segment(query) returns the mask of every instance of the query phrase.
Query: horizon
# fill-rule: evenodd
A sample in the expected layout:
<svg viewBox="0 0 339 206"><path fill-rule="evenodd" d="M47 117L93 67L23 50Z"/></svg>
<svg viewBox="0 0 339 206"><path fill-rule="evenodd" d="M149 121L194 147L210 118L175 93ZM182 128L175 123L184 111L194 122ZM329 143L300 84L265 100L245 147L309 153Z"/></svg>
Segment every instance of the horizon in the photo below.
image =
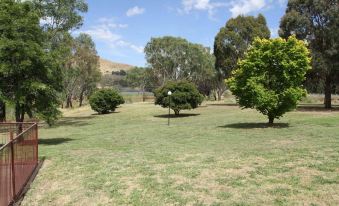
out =
<svg viewBox="0 0 339 206"><path fill-rule="evenodd" d="M83 26L79 29L73 32L74 36L80 33L85 33L90 34L96 44L96 48L100 57L113 62L138 66L146 66L146 61L144 55L143 50L148 41L153 37L172 36L184 38L191 42L200 44L213 49L214 37L230 18L240 15L249 16L249 15L256 16L261 13L266 17L267 25L271 32L271 37L277 37L280 19L284 14L288 0L243 0L239 1L227 0L177 0L169 2L165 0L151 1L118 0L113 2L109 0L96 1L92 0L88 0L89 11L83 15L84 19Z"/></svg>

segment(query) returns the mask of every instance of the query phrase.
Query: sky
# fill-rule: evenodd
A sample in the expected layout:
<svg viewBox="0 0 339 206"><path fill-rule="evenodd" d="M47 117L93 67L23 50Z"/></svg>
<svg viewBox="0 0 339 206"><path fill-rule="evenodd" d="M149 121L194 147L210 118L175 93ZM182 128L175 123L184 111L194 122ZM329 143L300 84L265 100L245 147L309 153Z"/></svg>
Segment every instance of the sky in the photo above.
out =
<svg viewBox="0 0 339 206"><path fill-rule="evenodd" d="M145 66L146 64L143 48L152 37L172 36L184 38L191 42L201 44L207 47L213 48L214 37L230 18L240 15L255 15L262 13L266 18L269 27L271 31L271 37L277 37L280 19L284 14L288 0L180 0L87 0L89 7L89 11L84 14L84 24L80 29L74 32L74 35L83 32L91 35L96 45L98 53L101 57L115 62L131 64L137 66Z"/></svg>

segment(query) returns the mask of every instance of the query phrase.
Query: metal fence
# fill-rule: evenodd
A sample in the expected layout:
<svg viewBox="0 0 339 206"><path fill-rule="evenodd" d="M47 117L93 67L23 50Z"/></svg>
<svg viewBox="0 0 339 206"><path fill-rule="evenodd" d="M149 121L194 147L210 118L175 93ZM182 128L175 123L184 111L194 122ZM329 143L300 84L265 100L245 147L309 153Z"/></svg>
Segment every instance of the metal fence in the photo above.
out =
<svg viewBox="0 0 339 206"><path fill-rule="evenodd" d="M22 192L24 188L38 164L38 125L35 123L0 123L0 206L7 206L14 202Z"/></svg>

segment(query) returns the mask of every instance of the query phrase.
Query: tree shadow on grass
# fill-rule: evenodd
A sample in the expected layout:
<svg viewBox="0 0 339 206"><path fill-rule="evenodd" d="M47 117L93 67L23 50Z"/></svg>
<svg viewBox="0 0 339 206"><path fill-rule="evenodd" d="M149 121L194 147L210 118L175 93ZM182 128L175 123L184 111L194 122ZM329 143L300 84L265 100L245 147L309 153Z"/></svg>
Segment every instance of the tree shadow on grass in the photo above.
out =
<svg viewBox="0 0 339 206"><path fill-rule="evenodd" d="M96 113L90 114L93 116L102 116L116 113L121 113L118 111L110 112L112 111L105 113L98 114L100 113Z"/></svg>
<svg viewBox="0 0 339 206"><path fill-rule="evenodd" d="M53 128L65 126L84 126L89 125L88 119L89 120L95 118L94 116L84 116L82 117L64 117L59 120L56 124L52 126Z"/></svg>
<svg viewBox="0 0 339 206"><path fill-rule="evenodd" d="M73 141L73 139L67 138L52 138L48 139L39 139L38 141L40 146L41 145L57 145L72 141Z"/></svg>
<svg viewBox="0 0 339 206"><path fill-rule="evenodd" d="M288 128L289 126L289 124L287 123L274 123L273 125L266 123L235 123L231 124L228 124L223 126L219 126L219 128L225 128L242 129L249 129L266 128L276 128L274 129Z"/></svg>
<svg viewBox="0 0 339 206"><path fill-rule="evenodd" d="M299 111L314 112L318 112L335 111L339 111L339 105L332 105L332 108L330 109L326 109L323 104L302 104L298 105L298 106L296 110Z"/></svg>
<svg viewBox="0 0 339 206"><path fill-rule="evenodd" d="M210 103L212 104L207 104L207 106L239 106L239 104L233 103Z"/></svg>
<svg viewBox="0 0 339 206"><path fill-rule="evenodd" d="M178 115L172 114L171 113L170 118L182 118L195 116L199 116L201 114L180 114ZM160 118L168 118L169 116L168 114L164 114L162 115L156 115L153 117Z"/></svg>

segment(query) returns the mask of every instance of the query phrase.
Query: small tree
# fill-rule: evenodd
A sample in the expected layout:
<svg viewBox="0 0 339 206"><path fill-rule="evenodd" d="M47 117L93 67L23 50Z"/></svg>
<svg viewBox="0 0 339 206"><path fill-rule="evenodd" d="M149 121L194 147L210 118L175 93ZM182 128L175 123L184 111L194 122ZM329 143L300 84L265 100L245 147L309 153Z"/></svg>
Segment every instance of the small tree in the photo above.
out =
<svg viewBox="0 0 339 206"><path fill-rule="evenodd" d="M115 110L120 104L124 104L125 102L122 96L116 91L112 89L101 89L92 94L89 100L92 109L100 114L106 114L110 112L111 111L115 111Z"/></svg>
<svg viewBox="0 0 339 206"><path fill-rule="evenodd" d="M310 63L309 52L303 41L298 40L293 36L285 40L280 38L267 40L257 38L250 48L242 61L238 63L239 68L233 72L233 76L227 81L230 89L237 98L238 103L244 108L255 108L263 114L267 116L270 124L273 124L275 118L279 118L285 113L295 108L299 100L306 95L306 90L302 88L302 84L305 79L305 75L310 68Z"/></svg>
<svg viewBox="0 0 339 206"><path fill-rule="evenodd" d="M179 115L180 110L188 110L196 108L202 103L203 99L203 95L201 95L195 85L186 81L180 81L178 82L167 82L164 86L157 89L156 89L154 93L156 98L155 103L156 105L160 105L165 108L170 106L169 105L169 100L168 91L172 91L170 107L175 113L175 115Z"/></svg>

